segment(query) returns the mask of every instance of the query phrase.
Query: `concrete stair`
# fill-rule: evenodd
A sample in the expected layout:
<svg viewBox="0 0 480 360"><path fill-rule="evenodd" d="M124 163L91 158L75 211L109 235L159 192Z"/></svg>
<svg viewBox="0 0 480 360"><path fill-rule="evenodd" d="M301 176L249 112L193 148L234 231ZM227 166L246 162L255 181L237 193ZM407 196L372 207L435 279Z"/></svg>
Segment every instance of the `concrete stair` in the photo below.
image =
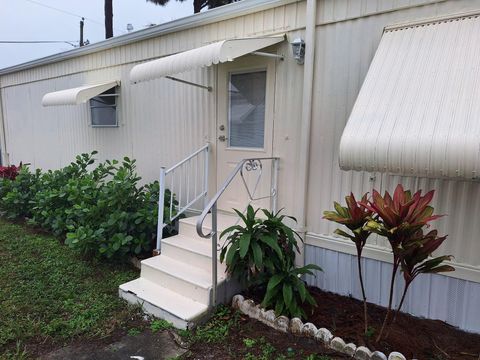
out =
<svg viewBox="0 0 480 360"><path fill-rule="evenodd" d="M141 261L141 274L139 278L119 286L119 295L130 303L140 304L145 312L173 323L175 327L183 329L188 328L201 321L208 315L212 298L212 278L211 274L212 260L211 239L206 239L199 237L196 231L197 216L179 220L179 234L162 240L162 251L161 255ZM217 250L217 290L216 303L227 302L239 289L239 285L228 279L225 273L225 265L218 262L219 252ZM218 229L219 233L224 229L235 224L237 220L235 216L224 214L218 214ZM211 228L211 218L209 214L204 223L204 232L209 232Z"/></svg>

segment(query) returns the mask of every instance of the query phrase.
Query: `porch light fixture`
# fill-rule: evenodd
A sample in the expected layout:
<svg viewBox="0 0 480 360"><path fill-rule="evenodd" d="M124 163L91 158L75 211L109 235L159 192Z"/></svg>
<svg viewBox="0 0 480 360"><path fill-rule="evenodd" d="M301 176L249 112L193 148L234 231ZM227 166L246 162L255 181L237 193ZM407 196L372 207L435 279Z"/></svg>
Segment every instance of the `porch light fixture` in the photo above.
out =
<svg viewBox="0 0 480 360"><path fill-rule="evenodd" d="M298 64L302 65L304 64L305 50L305 44L304 40L300 38L295 38L291 43L292 48L293 56L297 63Z"/></svg>

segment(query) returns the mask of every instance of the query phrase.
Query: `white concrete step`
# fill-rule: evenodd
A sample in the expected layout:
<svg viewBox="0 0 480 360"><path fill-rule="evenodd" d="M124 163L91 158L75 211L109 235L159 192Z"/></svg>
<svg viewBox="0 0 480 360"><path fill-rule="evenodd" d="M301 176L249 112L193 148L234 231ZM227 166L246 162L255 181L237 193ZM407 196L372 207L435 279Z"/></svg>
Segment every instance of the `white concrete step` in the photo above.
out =
<svg viewBox="0 0 480 360"><path fill-rule="evenodd" d="M211 270L193 266L185 262L171 258L165 255L160 255L142 261L141 266L141 278L149 280L160 286L168 288L195 301L208 305L210 301L210 294L212 285ZM217 282L219 284L225 280L225 275L218 271Z"/></svg>
<svg viewBox="0 0 480 360"><path fill-rule="evenodd" d="M181 235L177 235L162 240L162 256L166 256L173 259L181 261L186 263L209 271L212 265L211 243L206 241L202 241ZM226 268L225 264L220 263L220 261L217 261L217 265L218 272L222 274L225 273ZM220 258L220 248L218 248L217 255L217 260Z"/></svg>
<svg viewBox="0 0 480 360"><path fill-rule="evenodd" d="M208 313L208 306L181 295L169 288L160 286L156 283L142 277L119 286L119 296L132 303L137 303L142 305L144 311L156 317L164 319L172 323L176 328L185 329Z"/></svg>
<svg viewBox="0 0 480 360"><path fill-rule="evenodd" d="M166 239L162 240L162 254L142 261L140 278L119 286L119 295L131 303L140 303L146 312L171 322L178 328L187 328L193 323L198 322L209 314L209 307L212 299L211 252L212 240L199 237L196 231L196 222L198 217L180 219L180 234ZM231 301L231 297L240 290L240 284L226 277L225 266L217 261L217 281L216 304ZM238 220L236 216L224 214L218 214L218 232L228 227L236 224ZM208 215L204 224L206 232L211 230L211 215ZM217 260L220 254L218 250ZM223 243L222 239L219 243Z"/></svg>
<svg viewBox="0 0 480 360"><path fill-rule="evenodd" d="M211 239L206 239L202 238L197 234L196 225L198 219L198 215L194 217L185 218L179 220L179 234L188 237L205 241L211 241ZM237 216L230 215L228 214L218 213L217 220L217 224L219 235L225 229L238 223L239 223ZM208 214L205 219L203 226L204 233L209 233L211 230L211 214ZM219 244L223 244L224 240L219 238Z"/></svg>

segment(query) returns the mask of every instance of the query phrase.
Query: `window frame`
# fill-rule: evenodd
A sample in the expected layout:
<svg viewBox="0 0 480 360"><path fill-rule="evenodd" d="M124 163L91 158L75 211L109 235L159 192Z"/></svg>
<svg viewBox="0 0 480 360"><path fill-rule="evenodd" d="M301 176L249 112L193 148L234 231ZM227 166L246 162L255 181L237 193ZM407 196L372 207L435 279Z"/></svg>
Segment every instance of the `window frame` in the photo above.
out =
<svg viewBox="0 0 480 360"><path fill-rule="evenodd" d="M93 128L119 128L118 108L119 102L120 97L119 86L115 86L96 96L91 98L88 102L89 114L90 118L89 125ZM115 112L115 124L107 125L108 124L102 125L93 123L93 117L92 110L97 108L113 108ZM92 100L95 100L97 98L109 98L112 97L115 99L115 104L113 105L98 106L92 105ZM110 92L114 88L114 92L110 94L106 92Z"/></svg>

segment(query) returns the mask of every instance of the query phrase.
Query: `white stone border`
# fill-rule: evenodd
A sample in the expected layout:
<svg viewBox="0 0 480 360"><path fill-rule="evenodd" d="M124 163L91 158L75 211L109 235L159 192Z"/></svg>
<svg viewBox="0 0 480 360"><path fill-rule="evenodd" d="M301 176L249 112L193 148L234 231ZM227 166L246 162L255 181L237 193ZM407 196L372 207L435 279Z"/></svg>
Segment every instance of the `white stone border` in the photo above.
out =
<svg viewBox="0 0 480 360"><path fill-rule="evenodd" d="M352 343L346 343L341 337L334 337L328 329L324 328L317 329L315 325L311 323L303 323L300 318L294 318L290 319L285 316L276 316L274 311L261 308L260 305L255 305L254 301L250 299L246 299L241 295L235 295L232 300L232 307L239 310L251 318L258 320L268 326L285 333L289 332L295 335L299 335L311 338L321 342L327 347L344 354L348 355L357 360L406 360L405 356L398 352L391 352L388 357L383 353L379 351L372 352L367 348L363 346L357 346Z"/></svg>

